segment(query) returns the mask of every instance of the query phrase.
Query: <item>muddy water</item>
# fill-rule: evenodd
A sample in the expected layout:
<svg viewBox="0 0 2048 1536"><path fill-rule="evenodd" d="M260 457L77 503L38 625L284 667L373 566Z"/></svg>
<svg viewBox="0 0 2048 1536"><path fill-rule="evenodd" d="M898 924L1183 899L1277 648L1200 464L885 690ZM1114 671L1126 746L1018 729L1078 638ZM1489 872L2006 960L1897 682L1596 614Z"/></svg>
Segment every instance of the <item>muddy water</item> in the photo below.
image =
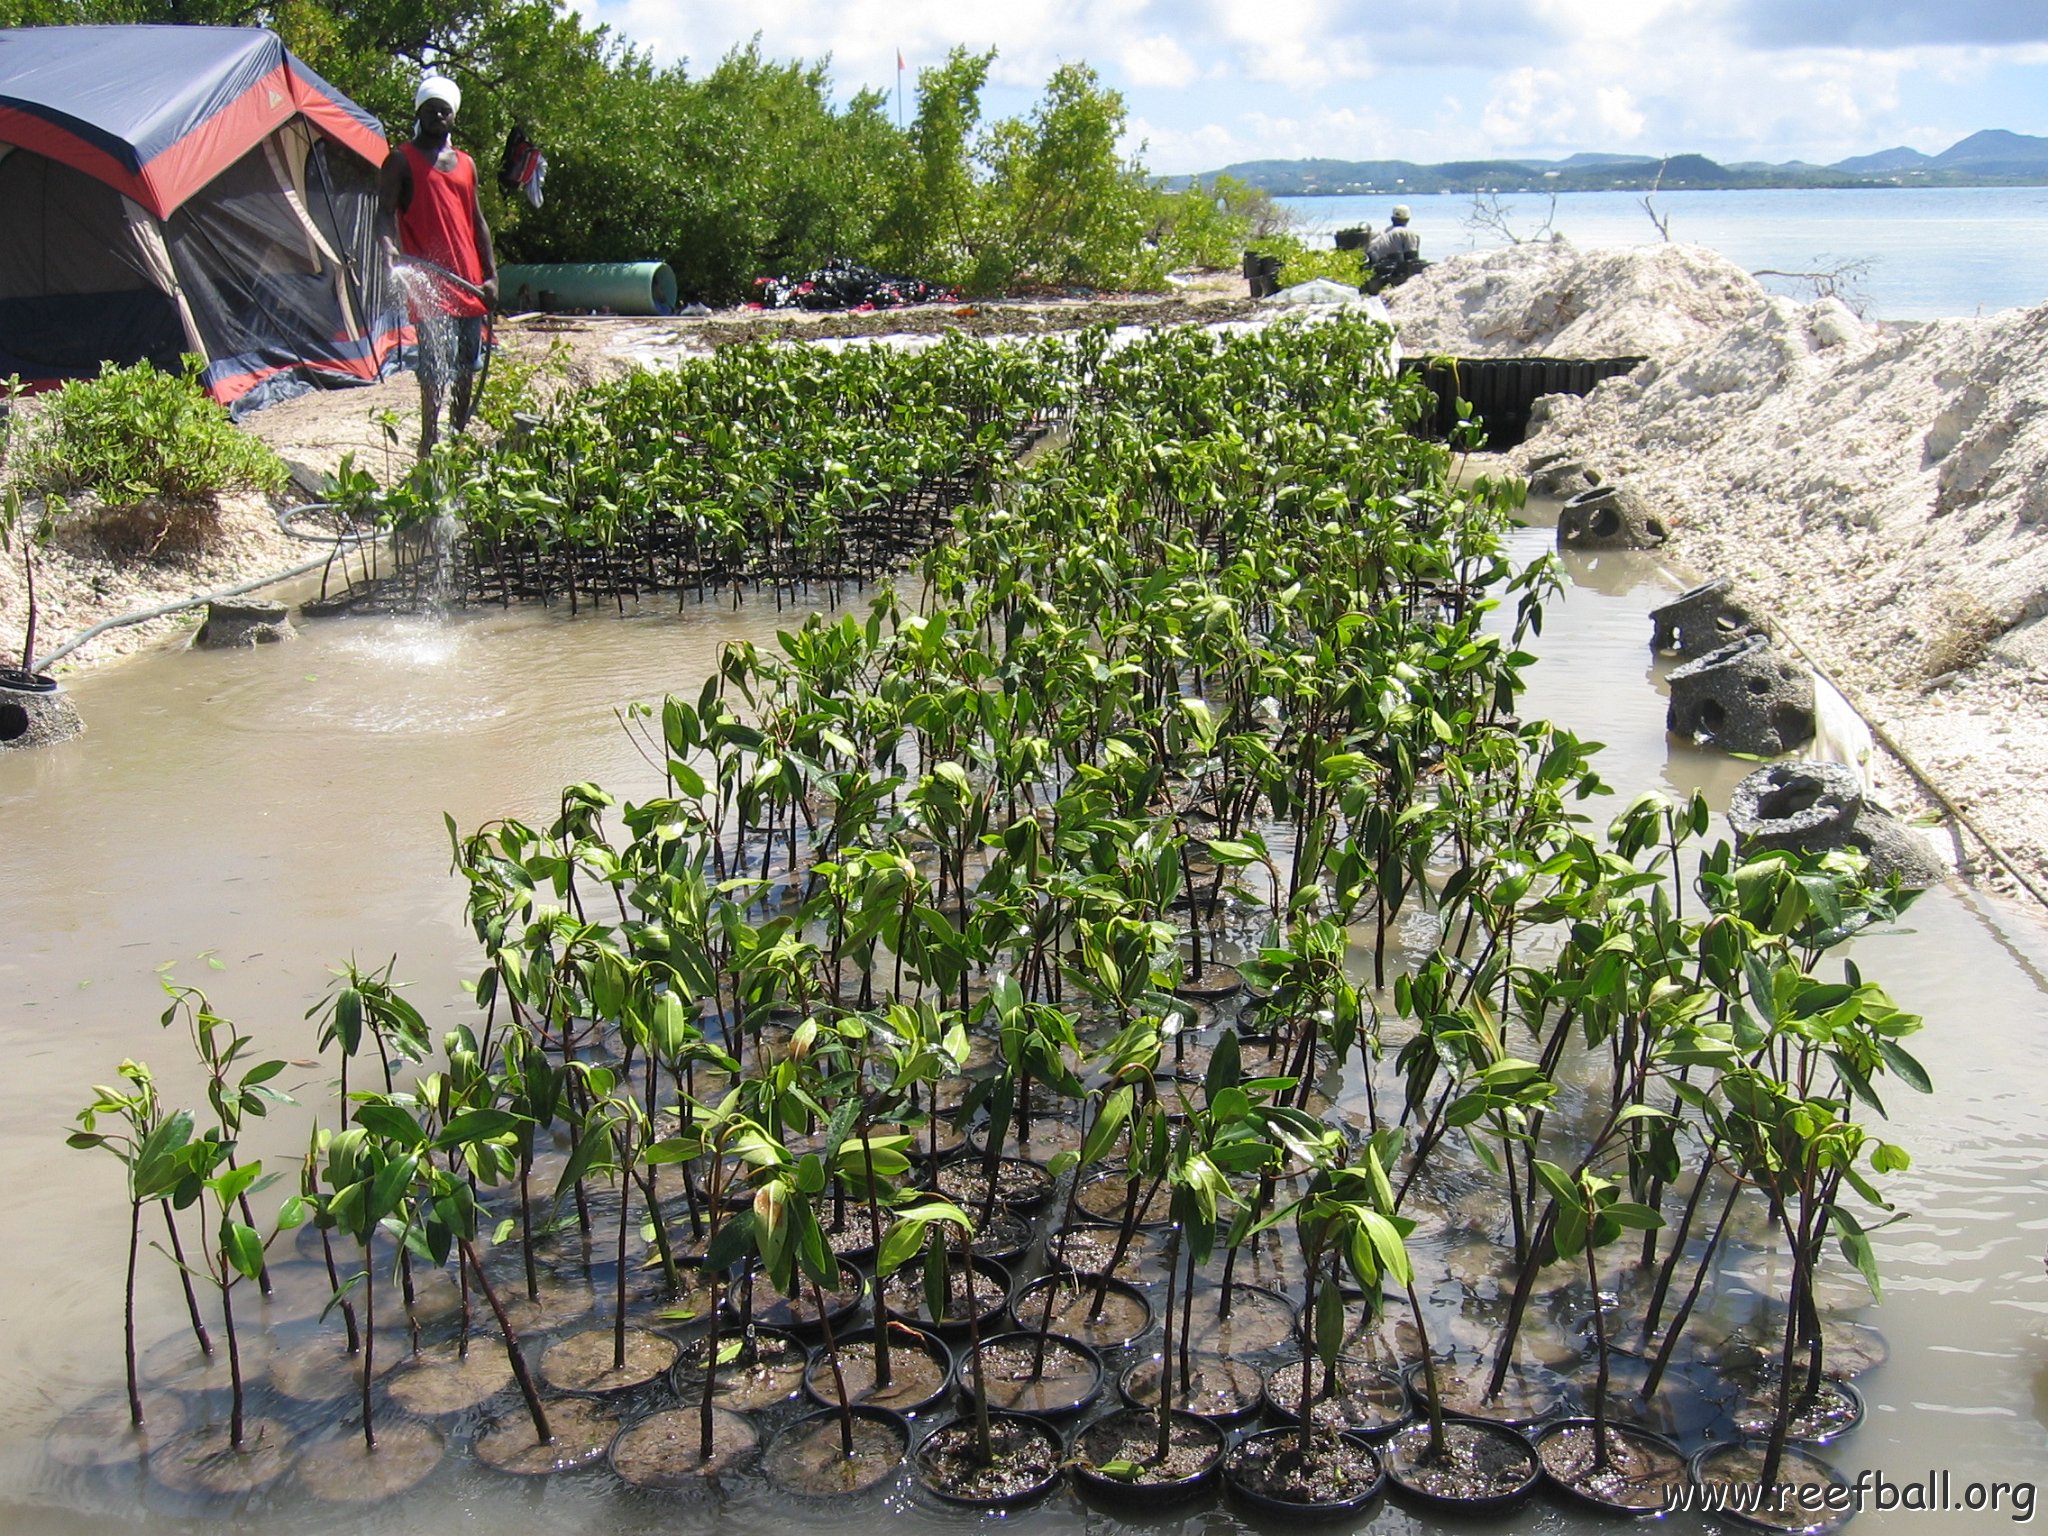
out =
<svg viewBox="0 0 2048 1536"><path fill-rule="evenodd" d="M299 644L243 653L158 654L73 685L89 734L50 753L0 755L0 997L0 1189L0 1530L32 1536L116 1529L420 1530L436 1527L548 1533L647 1528L769 1532L809 1518L742 1478L723 1503L629 1499L603 1474L528 1487L449 1465L413 1495L366 1511L320 1507L287 1490L219 1516L108 1473L78 1473L46 1454L48 1426L67 1409L119 1386L119 1278L126 1231L113 1161L62 1146L72 1112L126 1054L151 1059L173 1100L193 1101L184 1043L159 1029L162 966L294 1064L281 1081L315 1100L328 1091L303 1015L326 990L325 965L351 954L370 964L391 956L436 1030L469 1016L459 984L476 966L448 865L443 812L466 829L497 815L543 820L560 785L588 778L635 798L659 782L613 717L624 703L697 688L723 638L772 639L772 604L568 619L561 613L481 614L442 625L358 620L309 626ZM1893 1137L1915 1152L1915 1168L1890 1186L1910 1217L1881 1236L1888 1300L1859 1314L1883 1328L1891 1358L1861 1380L1873 1404L1866 1427L1834 1452L1847 1470L1876 1469L1896 1483L1948 1468L1955 1484L2048 1472L2048 1190L2039 1107L2048 1097L2048 938L2033 916L1940 890L1914 908L1902 933L1864 940L1857 958L1930 1022L1914 1045L1939 1084L1931 1101L1893 1091ZM1718 805L1743 767L1667 743L1644 611L1671 588L1647 556L1579 562L1572 592L1550 615L1526 708L1608 744L1603 773L1618 790L1704 788ZM152 1255L141 1334L162 1372L183 1368L176 1289ZM898 1497L833 1513L866 1528L956 1529L957 1518ZM286 1267L276 1302L246 1301L254 1322L303 1331L317 1274ZM1035 1532L1118 1526L1063 1496L1006 1522ZM1904 1531L2008 1527L2010 1520L1900 1514L1867 1525ZM298 1150L303 1124L289 1114L249 1139L272 1158ZM1516 1530L1592 1529L1547 1505L1518 1518ZM1235 1515L1217 1509L1164 1524L1186 1530L1242 1529ZM1370 1524L1389 1531L1432 1528L1386 1508ZM1534 528L1519 538L1529 554L1550 538Z"/></svg>

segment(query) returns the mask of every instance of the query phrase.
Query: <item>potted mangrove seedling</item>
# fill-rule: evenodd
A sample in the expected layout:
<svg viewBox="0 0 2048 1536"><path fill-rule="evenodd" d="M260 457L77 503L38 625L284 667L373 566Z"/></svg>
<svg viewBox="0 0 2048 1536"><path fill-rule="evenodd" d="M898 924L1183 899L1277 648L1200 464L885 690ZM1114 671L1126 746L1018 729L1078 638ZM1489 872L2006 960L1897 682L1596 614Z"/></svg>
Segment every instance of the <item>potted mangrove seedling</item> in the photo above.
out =
<svg viewBox="0 0 2048 1536"><path fill-rule="evenodd" d="M1597 1365L1590 1418L1561 1420L1546 1427L1536 1440L1546 1479L1565 1493L1609 1513L1656 1516L1672 1507L1672 1496L1688 1484L1686 1459L1672 1442L1642 1427L1611 1423L1609 1331L1596 1254L1627 1230L1648 1231L1661 1225L1660 1214L1644 1205L1620 1200L1613 1181L1585 1171L1574 1181L1555 1165L1537 1159L1535 1171L1559 1202L1551 1240L1561 1262L1583 1256L1593 1311Z"/></svg>
<svg viewBox="0 0 2048 1536"><path fill-rule="evenodd" d="M970 1411L933 1431L918 1446L914 1469L921 1488L946 1502L997 1509L1026 1502L1050 1491L1060 1478L1065 1439L1051 1423L1033 1415L992 1409L975 1288L976 1276L971 1254L971 1227L955 1222L959 1273L967 1291L968 1349L959 1369ZM947 1307L948 1270L943 1223L933 1225L926 1243L923 1271L928 1306L934 1315L942 1315Z"/></svg>

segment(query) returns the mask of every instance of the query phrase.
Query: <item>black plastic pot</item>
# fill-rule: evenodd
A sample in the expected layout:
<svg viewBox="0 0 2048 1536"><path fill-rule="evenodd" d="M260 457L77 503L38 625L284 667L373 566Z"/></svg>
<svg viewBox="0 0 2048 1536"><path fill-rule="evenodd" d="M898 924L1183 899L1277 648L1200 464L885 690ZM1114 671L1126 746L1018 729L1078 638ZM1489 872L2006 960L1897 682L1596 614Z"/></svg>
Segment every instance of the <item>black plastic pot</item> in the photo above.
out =
<svg viewBox="0 0 2048 1536"><path fill-rule="evenodd" d="M947 1395L956 1363L952 1351L943 1340L926 1330L899 1322L891 1324L891 1354L920 1355L936 1364L935 1380L926 1394L914 1397L899 1396L873 1404L907 1416L924 1412ZM831 1362L831 1350L821 1346L815 1353L807 1369L804 1384L807 1395L824 1407L836 1407L837 1401ZM842 1337L835 1334L834 1345L844 1349L873 1343L876 1331L866 1327Z"/></svg>
<svg viewBox="0 0 2048 1536"><path fill-rule="evenodd" d="M764 1275L757 1272L754 1277L753 1320L760 1326L809 1338L822 1332L822 1323L815 1313L809 1310L810 1288L807 1282L802 1285L801 1308L793 1305L791 1299L777 1294ZM827 1309L827 1317L835 1331L852 1320L859 1310L866 1294L866 1279L843 1258L839 1266L842 1282L833 1295L851 1294L852 1299ZM726 1299L727 1317L734 1320L739 1316L737 1297L729 1290Z"/></svg>
<svg viewBox="0 0 2048 1536"><path fill-rule="evenodd" d="M1497 1412L1444 1402L1445 1414L1463 1419L1500 1425L1523 1431L1556 1417L1571 1399L1570 1384L1561 1376L1545 1368L1513 1364L1509 1373L1524 1383L1523 1401L1519 1409L1502 1402ZM1418 1361L1405 1368L1407 1386L1418 1415L1426 1414L1429 1400L1428 1385L1422 1363ZM1441 1390L1445 1376L1457 1369L1446 1362L1438 1362L1436 1369ZM1487 1367L1473 1367L1482 1371Z"/></svg>
<svg viewBox="0 0 2048 1536"><path fill-rule="evenodd" d="M939 1458L957 1445L961 1435L973 1436L975 1424L970 1412L939 1426L921 1443L913 1460L913 1474L921 1488L935 1498L954 1505L991 1510L1017 1507L1044 1496L1058 1485L1064 1468L1065 1440L1058 1426L1039 1416L992 1411L989 1416L992 1437L1025 1436L1050 1451L1050 1468L1018 1486L975 1491L939 1480Z"/></svg>
<svg viewBox="0 0 2048 1536"><path fill-rule="evenodd" d="M1154 1325L1154 1308L1142 1290L1128 1283L1112 1278L1102 1283L1108 1294L1140 1309L1143 1317L1133 1328L1122 1325L1107 1329L1085 1330L1085 1318L1061 1317L1061 1302L1054 1298L1054 1322L1061 1332L1101 1350L1120 1349L1147 1335ZM1044 1292L1050 1287L1073 1287L1081 1296L1092 1296L1097 1281L1087 1278L1078 1278L1070 1271L1059 1270L1043 1275L1024 1286L1012 1300L1011 1311L1020 1326L1028 1331L1037 1328L1045 1306Z"/></svg>
<svg viewBox="0 0 2048 1536"><path fill-rule="evenodd" d="M1012 1278L1007 1267L992 1260L977 1257L972 1261L976 1276L974 1298L980 1307L975 1321L984 1332L991 1332L1000 1327L1008 1308ZM948 1340L956 1340L970 1332L969 1319L964 1315L956 1319L930 1319L924 1315L923 1289L920 1276L914 1266L897 1272L890 1278L910 1287L917 1298L918 1311L911 1313L900 1312L889 1300L893 1286L882 1286L877 1307L889 1318L929 1330ZM964 1289L964 1283L955 1281L955 1292Z"/></svg>
<svg viewBox="0 0 2048 1536"><path fill-rule="evenodd" d="M1501 1513L1523 1504L1541 1481L1541 1461L1527 1436L1516 1429L1487 1419L1453 1419L1445 1421L1445 1434L1491 1442L1504 1456L1518 1455L1526 1460L1526 1475L1517 1477L1512 1488L1475 1496L1443 1491L1417 1475L1418 1457L1427 1447L1431 1429L1424 1419L1395 1432L1385 1443L1385 1460L1390 1480L1403 1497L1422 1507L1460 1514Z"/></svg>
<svg viewBox="0 0 2048 1536"><path fill-rule="evenodd" d="M1844 1412L1817 1429L1803 1427L1795 1416L1788 1439L1793 1443L1809 1446L1824 1446L1843 1438L1861 1424L1867 1412L1867 1403L1862 1393L1853 1383L1823 1378L1821 1391L1838 1395L1844 1405ZM1776 1385L1767 1381L1752 1399L1735 1407L1734 1416L1738 1431L1746 1438L1760 1440L1767 1439L1776 1412Z"/></svg>
<svg viewBox="0 0 2048 1536"><path fill-rule="evenodd" d="M664 1410L620 1429L606 1453L613 1471L627 1486L649 1492L669 1492L697 1486L699 1482L749 1463L760 1450L757 1434L744 1416L722 1409L714 1409L714 1451L708 1466L695 1458L701 1446L701 1422L698 1409L694 1406Z"/></svg>
<svg viewBox="0 0 2048 1536"><path fill-rule="evenodd" d="M1248 1473L1254 1463L1265 1457L1285 1453L1298 1443L1299 1429L1280 1428L1261 1432L1238 1442L1223 1464L1222 1473L1232 1499L1246 1508L1262 1513L1289 1517L1292 1521L1329 1519L1355 1513L1371 1504L1385 1488L1388 1476L1384 1461L1377 1450L1362 1435L1346 1431L1339 1438L1369 1458L1374 1471L1369 1485L1315 1501L1289 1500L1248 1484Z"/></svg>
<svg viewBox="0 0 2048 1536"><path fill-rule="evenodd" d="M1218 1425L1192 1415L1174 1413L1175 1433L1200 1437L1213 1447L1196 1471L1170 1479L1121 1478L1103 1473L1089 1457L1090 1437L1128 1425L1140 1426L1147 1434L1156 1431L1157 1414L1134 1409L1126 1409L1098 1420L1080 1433L1072 1466L1076 1483L1083 1492L1106 1504L1155 1508L1182 1502L1204 1491L1219 1475L1229 1444L1228 1432Z"/></svg>
<svg viewBox="0 0 2048 1536"><path fill-rule="evenodd" d="M1840 1529L1851 1517L1852 1506L1848 1497L1849 1481L1837 1468L1812 1452L1789 1444L1784 1451L1778 1475L1779 1483L1791 1483L1793 1468L1805 1474L1797 1481L1835 1490L1840 1509L1794 1509L1778 1520L1756 1512L1724 1508L1719 1511L1722 1519L1746 1528L1774 1532L1781 1536L1814 1536ZM1755 1488L1755 1474L1743 1475L1740 1467L1757 1465L1765 1449L1759 1442L1742 1441L1708 1445L1692 1456L1689 1468L1694 1485L1705 1490L1711 1483Z"/></svg>
<svg viewBox="0 0 2048 1536"><path fill-rule="evenodd" d="M1336 1361L1340 1378L1363 1379L1372 1413L1360 1422L1357 1415L1347 1415L1346 1428L1378 1441L1396 1432L1408 1422L1413 1412L1412 1398L1404 1379L1395 1372L1346 1355ZM1270 1367L1265 1371L1262 1405L1266 1413L1282 1423L1298 1423L1298 1409L1284 1397L1276 1397L1276 1388L1297 1392L1302 1368L1298 1360ZM1310 1364L1313 1387L1319 1391L1325 1374L1320 1361Z"/></svg>
<svg viewBox="0 0 2048 1536"><path fill-rule="evenodd" d="M1055 1400L1034 1402L1029 1408L1008 1406L1012 1399L1006 1396L999 1400L998 1395L1013 1389L1021 1394L1028 1389L1021 1379L1007 1381L986 1368L986 1361L1000 1351L1015 1349L1035 1351L1039 1341L1036 1333L1014 1332L983 1339L980 1345L991 1408L1043 1418L1062 1418L1084 1410L1100 1396L1105 1372L1099 1353L1077 1340L1049 1334L1044 1342L1048 1351L1058 1350L1078 1357L1084 1365L1075 1385ZM956 1387L969 1402L974 1396L975 1350L962 1350L955 1371Z"/></svg>
<svg viewBox="0 0 2048 1536"><path fill-rule="evenodd" d="M1534 1438L1544 1482L1560 1496L1606 1514L1652 1519L1665 1513L1669 1505L1665 1494L1658 1485L1632 1485L1635 1497L1626 1497L1626 1488L1611 1487L1604 1491L1562 1478L1543 1459L1543 1448L1568 1432L1595 1433L1595 1422L1588 1418L1569 1418L1548 1423ZM1610 1448L1617 1440L1667 1460L1676 1467L1678 1487L1689 1485L1688 1460L1673 1440L1652 1431L1609 1421L1607 1428Z"/></svg>
<svg viewBox="0 0 2048 1536"><path fill-rule="evenodd" d="M13 666L0 666L0 689L31 693L44 694L58 691L60 685L56 678L40 673L32 673Z"/></svg>
<svg viewBox="0 0 2048 1536"><path fill-rule="evenodd" d="M1247 1361L1191 1350L1191 1364L1199 1374L1212 1363L1234 1373L1232 1386L1244 1377L1241 1406L1204 1412L1183 1406L1190 1416L1225 1425L1241 1424L1259 1413L1263 1404L1262 1378L1256 1366ZM1163 1357L1155 1355L1133 1362L1119 1375L1118 1394L1131 1409L1143 1412L1156 1412L1157 1394L1143 1391L1139 1383L1145 1373L1156 1371L1163 1363ZM1156 1377L1150 1385L1157 1386Z"/></svg>
<svg viewBox="0 0 2048 1536"><path fill-rule="evenodd" d="M971 1250L976 1257L988 1259L1012 1269L1029 1251L1035 1239L1035 1230L1030 1222L1006 1212L998 1212L990 1222L978 1224L976 1233L970 1244Z"/></svg>
<svg viewBox="0 0 2048 1536"><path fill-rule="evenodd" d="M780 1429L761 1452L761 1467L766 1479L782 1493L813 1499L838 1499L863 1495L892 1480L910 1446L912 1434L907 1420L890 1410L863 1406L850 1409L858 1435L882 1444L893 1441L896 1454L885 1469L855 1486L830 1487L799 1481L791 1464L802 1445L821 1435L837 1436L841 1418L836 1408L802 1416Z"/></svg>
<svg viewBox="0 0 2048 1536"><path fill-rule="evenodd" d="M1014 1157L1002 1157L997 1160L997 1189L996 1204L1014 1213L1027 1214L1041 1209L1051 1197L1055 1184L1045 1166L1030 1159ZM977 1177L983 1166L981 1159L969 1156L942 1163L935 1180L938 1191L970 1210L979 1210L985 1201L970 1189L964 1189L954 1181ZM1002 1191L1007 1186L1018 1192L1006 1196Z"/></svg>
<svg viewBox="0 0 2048 1536"><path fill-rule="evenodd" d="M732 1404L737 1411L750 1411L788 1400L799 1392L808 1363L809 1350L799 1338L773 1330L756 1329L752 1338L757 1355L762 1350L790 1359L791 1369L787 1391L777 1395L768 1392L764 1401L745 1401ZM703 1389L704 1369L690 1357L690 1349L710 1339L706 1333L687 1344L670 1374L671 1388L680 1402L690 1404L700 1401ZM729 1390L730 1373L739 1369L753 1369L754 1359L737 1359L718 1367L722 1393ZM743 1337L736 1328L720 1332L721 1348L732 1339Z"/></svg>

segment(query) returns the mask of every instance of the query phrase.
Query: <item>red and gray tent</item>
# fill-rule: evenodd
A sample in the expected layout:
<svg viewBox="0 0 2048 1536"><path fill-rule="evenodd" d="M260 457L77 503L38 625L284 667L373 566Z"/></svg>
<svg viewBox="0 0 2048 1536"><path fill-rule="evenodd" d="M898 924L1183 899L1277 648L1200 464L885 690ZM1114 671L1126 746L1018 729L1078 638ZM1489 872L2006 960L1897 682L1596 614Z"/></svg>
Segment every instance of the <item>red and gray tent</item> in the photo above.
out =
<svg viewBox="0 0 2048 1536"><path fill-rule="evenodd" d="M380 125L261 29L190 26L108 26L0 29L0 371L43 386L97 374L103 361L177 367L183 353L205 358L203 381L215 398L240 410L318 385L372 382L406 338L376 249L376 176L388 148Z"/></svg>

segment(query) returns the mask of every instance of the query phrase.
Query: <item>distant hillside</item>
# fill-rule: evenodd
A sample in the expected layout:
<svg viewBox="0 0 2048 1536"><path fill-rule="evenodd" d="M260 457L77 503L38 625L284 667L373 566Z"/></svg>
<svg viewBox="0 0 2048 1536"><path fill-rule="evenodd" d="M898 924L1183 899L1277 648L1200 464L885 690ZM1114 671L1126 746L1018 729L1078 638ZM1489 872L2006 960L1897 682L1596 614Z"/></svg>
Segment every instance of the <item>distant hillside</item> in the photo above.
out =
<svg viewBox="0 0 2048 1536"><path fill-rule="evenodd" d="M1802 162L1722 164L1695 153L1659 158L1583 151L1561 160L1498 158L1427 164L1398 160L1349 161L1326 159L1245 161L1200 176L1167 178L1173 188L1225 174L1276 195L1407 194L1490 192L1713 189L1895 185L2048 184L2048 138L1984 129L1932 157L1904 145L1822 166Z"/></svg>
<svg viewBox="0 0 2048 1536"><path fill-rule="evenodd" d="M1932 162L1932 157L1906 146L1900 146L1871 154L1849 158L1835 163L1837 169L1855 174L1868 173L1883 173L1924 168Z"/></svg>
<svg viewBox="0 0 2048 1536"><path fill-rule="evenodd" d="M2048 171L2048 138L2027 136L2002 130L1985 130L1971 135L1933 158L1932 166L1945 169L1972 169L1988 173L2017 174L2027 171Z"/></svg>

